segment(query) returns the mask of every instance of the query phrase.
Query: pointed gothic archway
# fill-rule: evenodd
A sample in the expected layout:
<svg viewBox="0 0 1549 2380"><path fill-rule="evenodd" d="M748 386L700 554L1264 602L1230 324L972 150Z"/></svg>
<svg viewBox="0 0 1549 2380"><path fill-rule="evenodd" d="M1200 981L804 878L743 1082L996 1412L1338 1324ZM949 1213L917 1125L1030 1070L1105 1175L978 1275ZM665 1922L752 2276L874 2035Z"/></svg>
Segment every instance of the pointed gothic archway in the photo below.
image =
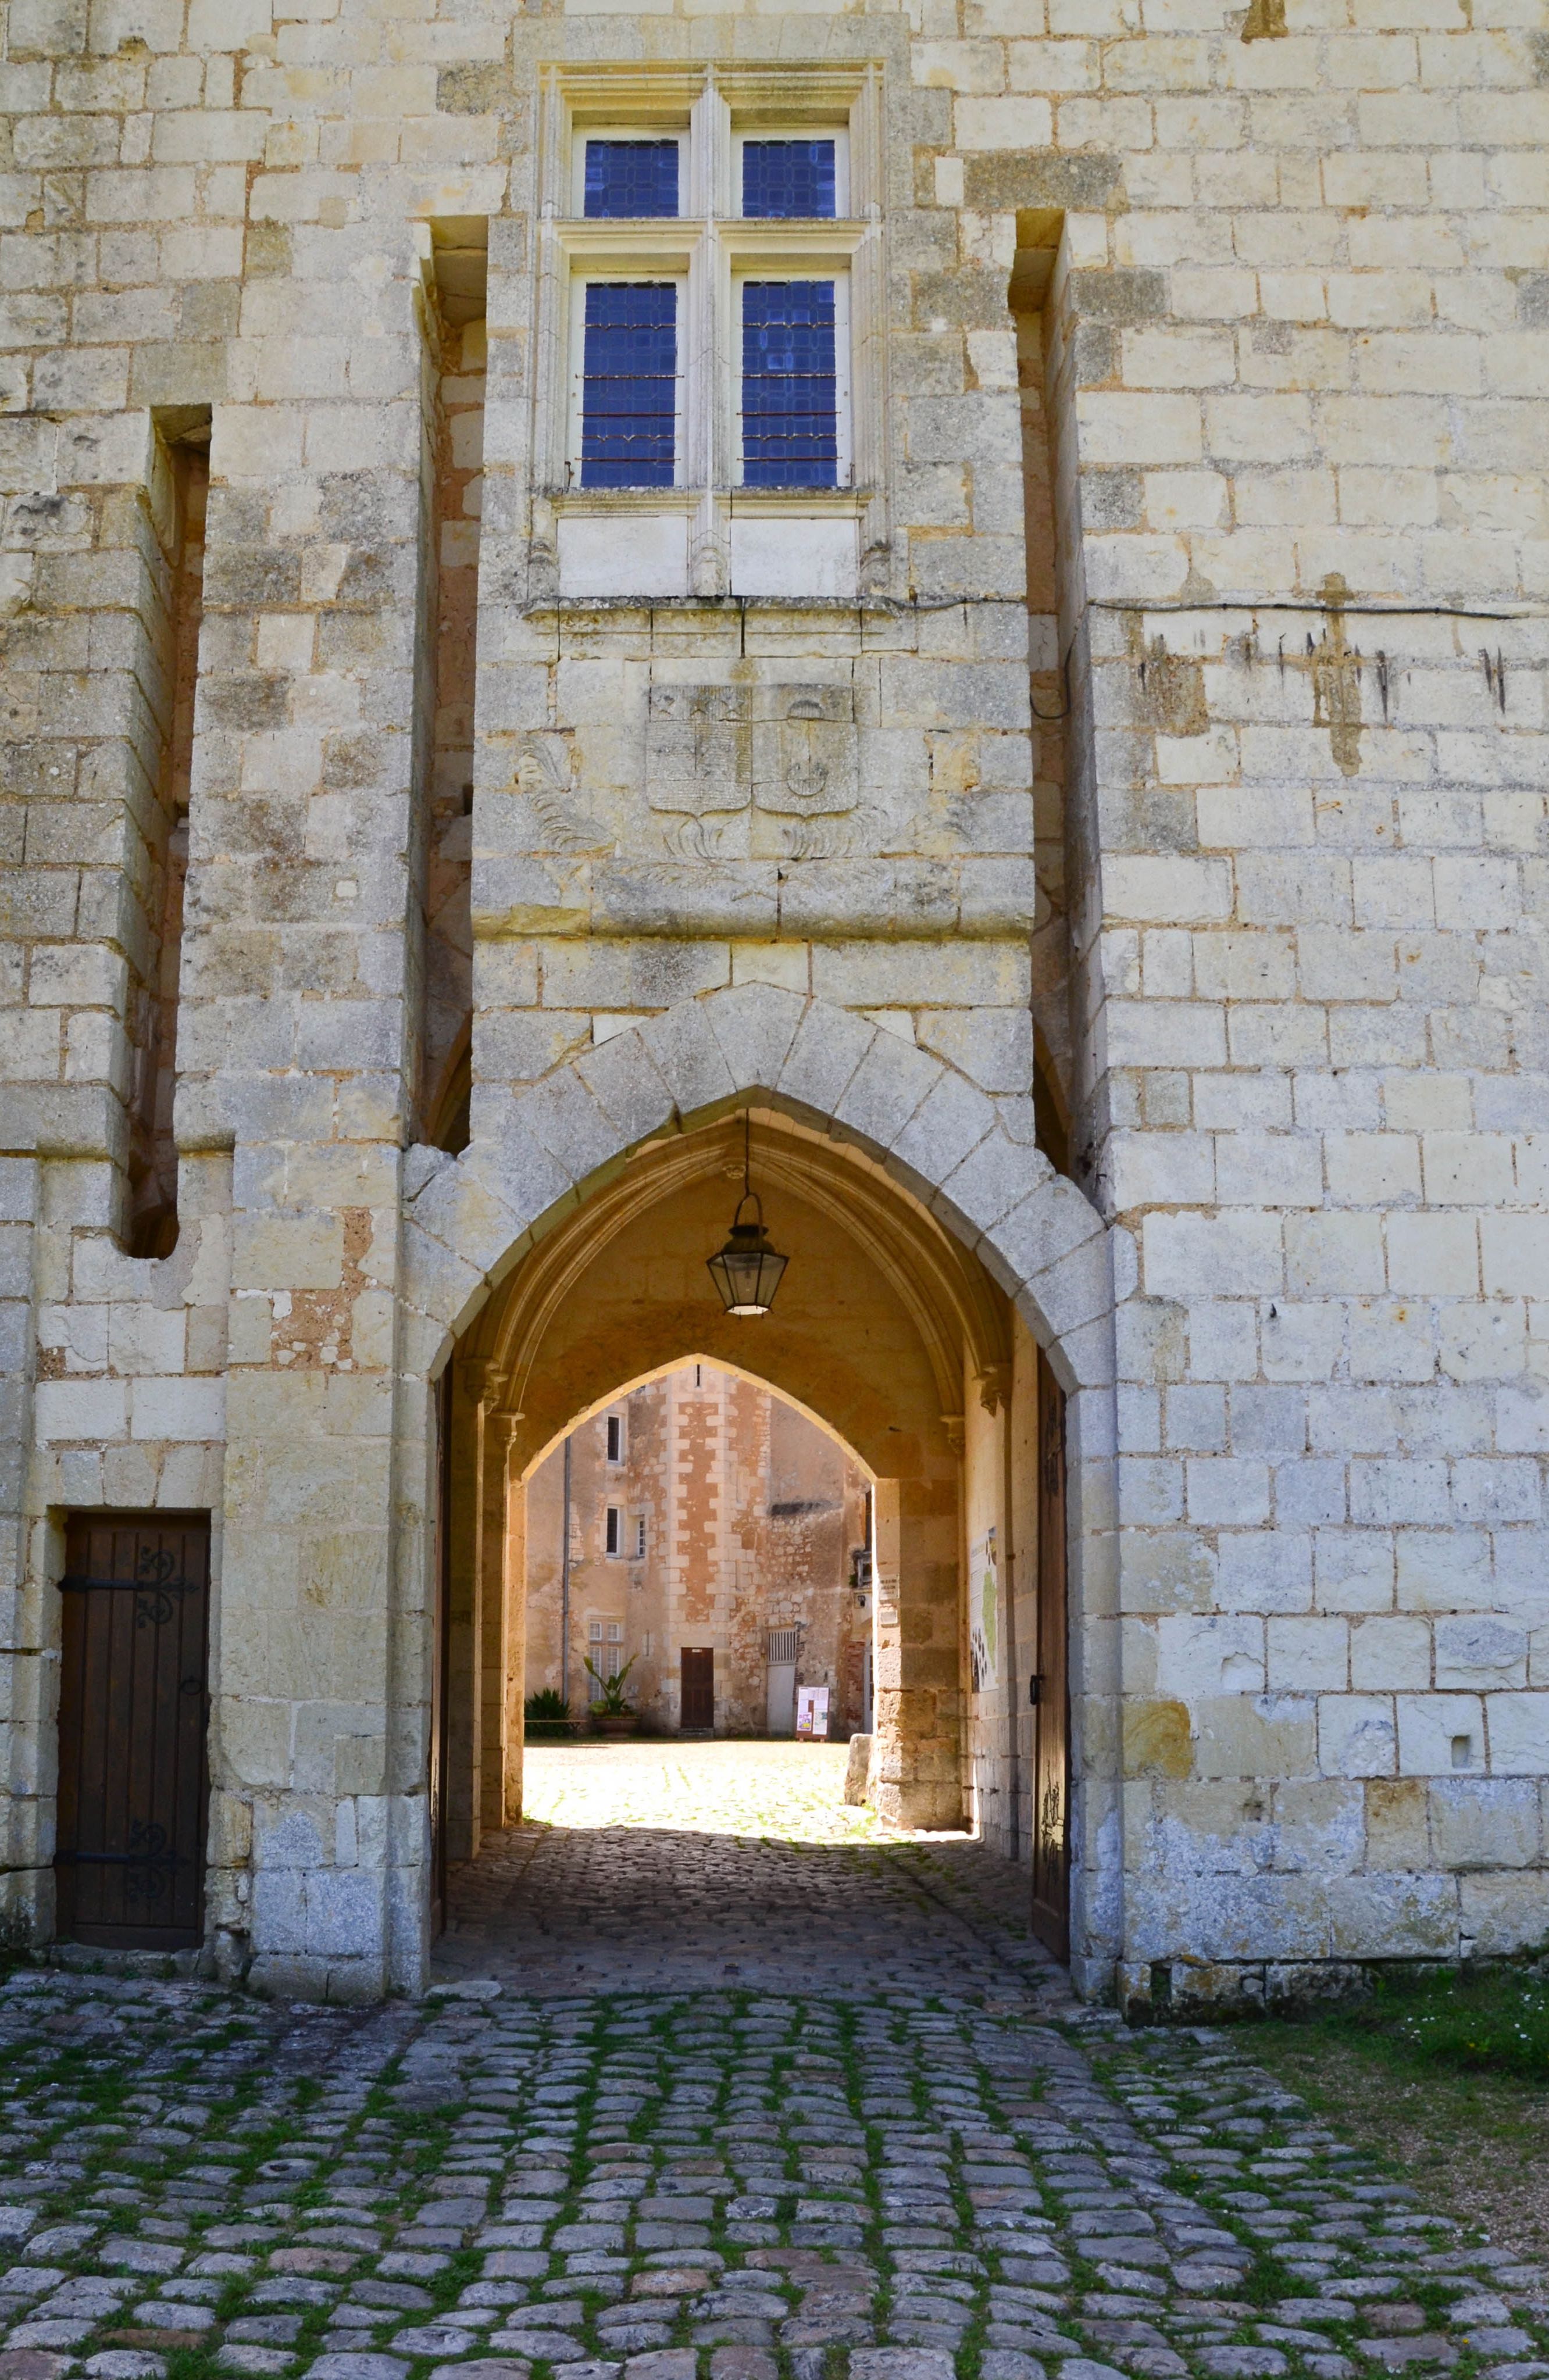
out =
<svg viewBox="0 0 1549 2380"><path fill-rule="evenodd" d="M1041 1347L1068 1400L1074 1791L1071 1882L1076 1973L1102 1979L1117 1887L1099 1860L1116 1794L1105 1712L1115 1665L1112 1616L1103 1608L1109 1547L1113 1292L1106 1233L1089 1204L1037 1152L1014 1103L992 1101L951 1068L843 1011L762 986L703 996L616 1037L523 1090L475 1091L473 1142L458 1160L422 1154L407 1250L423 1318L422 1378L441 1369L456 1343L453 1553L470 1585L449 1653L453 1695L482 1718L459 1806L452 1791L453 1836L507 1815L509 1756L493 1769L483 1745L509 1730L509 1659L488 1642L492 1608L482 1583L506 1548L505 1481L523 1430L543 1428L546 1370L566 1378L549 1428L621 1378L693 1350L740 1363L748 1342L718 1350L702 1303L690 1321L674 1293L635 1299L633 1358L623 1364L607 1330L580 1330L560 1366L534 1360L593 1265L628 1265L650 1213L691 1217L695 1270L726 1221L726 1117L752 1105L765 1159L817 1228L844 1237L912 1332L922 1401L934 1404L931 1457L957 1461L956 1417L961 1415L965 1479L950 1528L952 1586L921 1641L918 1677L896 1676L896 1815L933 1793L938 1810L977 1786L965 1681L971 1673L964 1582L970 1540L982 1552L991 1502L1031 1554L1038 1524L1030 1510L1011 1523L1009 1469L994 1439L1001 1399L1014 1396L1018 1345L1030 1367ZM781 1363L770 1383L826 1415L883 1478L893 1475L872 1450L882 1408L865 1414L866 1366L848 1384L818 1342L778 1344L799 1319L797 1300L762 1346ZM406 1645L426 1606L422 1582L405 1580ZM1015 1671L1001 1682L1025 1694L1031 1618ZM1008 1709L1005 1735L1031 1761L1031 1726L1018 1737ZM455 1550L460 1509L480 1541ZM854 1392L854 1422L834 1409ZM911 1555L899 1538L899 1579Z"/></svg>

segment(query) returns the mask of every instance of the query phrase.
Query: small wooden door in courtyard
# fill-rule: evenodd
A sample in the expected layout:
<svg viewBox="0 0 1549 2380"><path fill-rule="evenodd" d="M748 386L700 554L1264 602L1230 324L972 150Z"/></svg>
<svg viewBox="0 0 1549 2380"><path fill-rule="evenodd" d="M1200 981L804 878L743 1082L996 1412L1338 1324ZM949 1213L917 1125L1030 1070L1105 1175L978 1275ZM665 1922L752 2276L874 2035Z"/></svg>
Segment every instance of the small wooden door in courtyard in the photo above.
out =
<svg viewBox="0 0 1549 2380"><path fill-rule="evenodd" d="M168 1950L202 1942L207 1779L209 1522L204 1515L89 1513L70 1516L62 1600L56 1896L58 1937L97 1946Z"/></svg>
<svg viewBox="0 0 1549 2380"><path fill-rule="evenodd" d="M1037 1689L1032 1826L1031 1931L1057 1958L1067 1960L1069 1947L1069 1726L1067 1613L1066 1398L1042 1350L1037 1365L1038 1455Z"/></svg>
<svg viewBox="0 0 1549 2380"><path fill-rule="evenodd" d="M683 1648L680 1652L680 1730L686 1732L713 1732L714 1719L714 1648Z"/></svg>

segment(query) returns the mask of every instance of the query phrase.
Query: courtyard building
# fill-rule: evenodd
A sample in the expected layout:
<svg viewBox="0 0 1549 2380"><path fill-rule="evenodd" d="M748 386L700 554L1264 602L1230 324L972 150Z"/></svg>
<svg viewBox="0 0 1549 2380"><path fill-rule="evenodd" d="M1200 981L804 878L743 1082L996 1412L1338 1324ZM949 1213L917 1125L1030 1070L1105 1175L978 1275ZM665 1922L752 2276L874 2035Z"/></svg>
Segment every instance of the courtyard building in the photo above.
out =
<svg viewBox="0 0 1549 2380"><path fill-rule="evenodd" d="M644 1518L638 1678L664 1728L684 1728L685 1653L712 1731L768 1724L774 1630L819 1631L801 1565L823 1566L838 1724L872 1720L866 1824L903 1839L974 1828L1079 1996L1140 2014L1295 2001L1390 1961L1516 1952L1549 1930L1549 1048L1545 1029L1549 89L1533 0L10 0L0 62L0 1558L6 1610L0 1932L17 1946L158 1949L287 2001L418 1998L456 1909L506 1874L524 1805L524 1703L553 1678L556 1456L588 1500L622 1420L624 1554L582 1539L571 1645L634 1658L630 1521Z"/></svg>
<svg viewBox="0 0 1549 2380"><path fill-rule="evenodd" d="M526 1692L557 1694L576 1718L614 1681L650 1731L790 1736L798 1730L798 1687L823 1694L823 1739L871 1731L873 1693L869 1493L865 1475L827 1431L759 1382L696 1363L640 1386L568 1435L531 1476L527 1498Z"/></svg>

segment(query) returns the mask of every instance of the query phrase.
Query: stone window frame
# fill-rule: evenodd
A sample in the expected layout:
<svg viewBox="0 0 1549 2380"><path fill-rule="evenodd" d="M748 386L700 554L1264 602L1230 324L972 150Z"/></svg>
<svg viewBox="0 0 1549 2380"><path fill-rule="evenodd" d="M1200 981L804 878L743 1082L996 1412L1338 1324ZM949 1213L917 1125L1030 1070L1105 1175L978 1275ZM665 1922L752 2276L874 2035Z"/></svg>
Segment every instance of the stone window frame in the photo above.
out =
<svg viewBox="0 0 1549 2380"><path fill-rule="evenodd" d="M534 422L531 451L536 536L552 550L564 521L682 520L688 554L681 594L691 600L732 591L732 521L855 524L858 592L885 577L889 542L885 222L883 210L884 67L876 60L808 67L549 66L541 76L536 174ZM846 279L848 313L848 483L831 490L746 489L737 483L739 342L731 314L737 277L757 271ZM572 461L579 448L575 375L577 294L587 280L605 276L682 279L679 322L684 395L677 486L637 490L579 488ZM788 135L798 128L845 134L849 214L814 223L741 215L734 176L745 134ZM688 134L679 216L636 219L575 217L578 148L587 134Z"/></svg>

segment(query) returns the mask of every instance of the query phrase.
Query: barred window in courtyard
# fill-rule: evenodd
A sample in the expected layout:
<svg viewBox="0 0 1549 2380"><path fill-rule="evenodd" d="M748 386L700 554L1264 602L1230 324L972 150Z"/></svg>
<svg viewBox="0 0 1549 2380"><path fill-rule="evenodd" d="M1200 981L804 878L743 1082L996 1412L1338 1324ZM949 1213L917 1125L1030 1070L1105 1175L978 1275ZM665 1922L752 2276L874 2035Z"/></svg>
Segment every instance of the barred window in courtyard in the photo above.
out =
<svg viewBox="0 0 1549 2380"><path fill-rule="evenodd" d="M620 1621L593 1619L589 1623L588 1655L594 1670L604 1680L617 1677L624 1665L623 1625Z"/></svg>
<svg viewBox="0 0 1549 2380"><path fill-rule="evenodd" d="M769 487L832 487L838 482L837 285L832 280L778 282L746 280L742 283L741 479L744 485Z"/></svg>
<svg viewBox="0 0 1549 2380"><path fill-rule="evenodd" d="M677 346L677 290L673 283L589 282L586 285L583 339L580 479L585 487L671 487L676 480L678 403Z"/></svg>

